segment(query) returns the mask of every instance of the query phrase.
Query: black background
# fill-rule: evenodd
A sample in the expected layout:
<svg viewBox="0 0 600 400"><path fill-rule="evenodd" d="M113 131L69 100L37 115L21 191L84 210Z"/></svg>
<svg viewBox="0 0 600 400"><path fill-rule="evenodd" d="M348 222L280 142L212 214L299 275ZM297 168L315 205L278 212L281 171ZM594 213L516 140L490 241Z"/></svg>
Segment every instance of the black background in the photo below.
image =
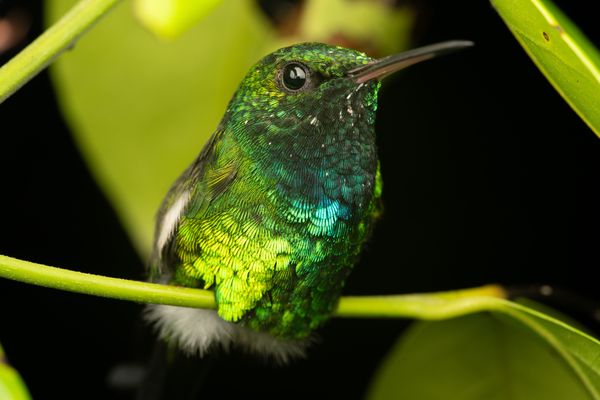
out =
<svg viewBox="0 0 600 400"><path fill-rule="evenodd" d="M600 301L596 273L600 259L599 210L600 142L545 80L487 2L428 2L421 4L423 11L416 45L451 39L471 39L478 45L473 49L411 68L387 84L381 93L377 125L384 178L385 216L346 287L347 294L382 294L452 289L497 282L507 285L549 283L588 298L592 303ZM67 268L133 279L143 279L144 261L136 255L113 210L90 176L58 110L47 74L43 73L0 106L0 254ZM153 338L140 319L141 305L41 288L0 279L0 339L12 364L20 370L35 399L66 398L102 399L131 397L108 387L107 374L117 364L142 363L149 355ZM320 331L320 343L312 348L309 358L282 369L237 355L223 358L210 372L202 393L207 399L220 395L259 395L264 398L324 397L361 398L378 363L407 323L400 320L368 320L334 319ZM594 43L600 45L600 31L589 1L561 1L557 4L577 23ZM554 305L573 315L595 332L600 334L598 323L584 310L560 301ZM23 2L34 15L31 39L41 30L39 2Z"/></svg>

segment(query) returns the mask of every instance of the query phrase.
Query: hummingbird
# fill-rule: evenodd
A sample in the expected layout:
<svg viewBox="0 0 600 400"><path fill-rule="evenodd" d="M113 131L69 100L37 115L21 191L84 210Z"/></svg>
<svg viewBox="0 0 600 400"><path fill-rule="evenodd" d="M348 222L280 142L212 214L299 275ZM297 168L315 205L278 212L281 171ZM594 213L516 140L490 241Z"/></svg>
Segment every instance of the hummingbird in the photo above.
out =
<svg viewBox="0 0 600 400"><path fill-rule="evenodd" d="M250 352L264 354L282 362L303 356L313 334L333 313L345 282L382 212L382 181L375 137L375 120L381 80L394 72L428 59L473 45L468 41L448 41L377 59L355 50L318 43L303 43L279 49L252 66L230 101L220 123L197 157L175 182L167 194L157 215L154 248L150 264L150 280L159 283L214 290L217 311L161 305L150 305L145 317L155 325L161 337L185 352L203 355L212 348L240 347Z"/></svg>

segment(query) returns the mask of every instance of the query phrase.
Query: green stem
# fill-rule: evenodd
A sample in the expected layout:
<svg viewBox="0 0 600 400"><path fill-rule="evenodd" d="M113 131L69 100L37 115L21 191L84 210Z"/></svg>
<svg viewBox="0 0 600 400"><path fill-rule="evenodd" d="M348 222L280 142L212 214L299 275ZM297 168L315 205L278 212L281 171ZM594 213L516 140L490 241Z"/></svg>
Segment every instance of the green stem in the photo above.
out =
<svg viewBox="0 0 600 400"><path fill-rule="evenodd" d="M0 277L51 288L98 296L145 303L153 303L204 308L216 308L213 293L206 290L177 287L108 277L58 268L30 262L0 255Z"/></svg>
<svg viewBox="0 0 600 400"><path fill-rule="evenodd" d="M66 49L71 48L79 37L104 15L121 0L82 0L65 15L24 49L0 68L0 104L47 66Z"/></svg>
<svg viewBox="0 0 600 400"><path fill-rule="evenodd" d="M341 298L336 311L337 316L344 317L371 318L375 317L390 318L399 317L424 319L429 320L446 319L477 312L491 310L499 298L503 299L507 297L506 293L502 287L497 285L486 285L481 287L445 292L421 294L392 295L384 296L345 296Z"/></svg>
<svg viewBox="0 0 600 400"><path fill-rule="evenodd" d="M155 284L101 276L57 268L0 255L0 277L51 288L98 296L139 302L203 308L216 308L213 291ZM343 317L374 318L372 317L436 319L449 318L477 311L482 311L491 308L487 301L506 297L504 290L497 285L488 285L483 287L449 292L415 295L371 296L350 296L341 298L335 315Z"/></svg>

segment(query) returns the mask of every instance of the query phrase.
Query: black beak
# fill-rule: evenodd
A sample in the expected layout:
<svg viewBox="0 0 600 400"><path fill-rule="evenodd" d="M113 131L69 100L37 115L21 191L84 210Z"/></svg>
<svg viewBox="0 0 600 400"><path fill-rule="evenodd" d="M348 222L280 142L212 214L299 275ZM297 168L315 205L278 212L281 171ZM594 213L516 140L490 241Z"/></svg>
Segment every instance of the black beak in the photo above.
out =
<svg viewBox="0 0 600 400"><path fill-rule="evenodd" d="M363 83L370 80L376 79L380 80L395 72L410 66L435 57L473 46L475 44L470 41L447 41L414 49L401 53L385 57L372 62L352 69L347 72L348 77L355 80L356 83Z"/></svg>

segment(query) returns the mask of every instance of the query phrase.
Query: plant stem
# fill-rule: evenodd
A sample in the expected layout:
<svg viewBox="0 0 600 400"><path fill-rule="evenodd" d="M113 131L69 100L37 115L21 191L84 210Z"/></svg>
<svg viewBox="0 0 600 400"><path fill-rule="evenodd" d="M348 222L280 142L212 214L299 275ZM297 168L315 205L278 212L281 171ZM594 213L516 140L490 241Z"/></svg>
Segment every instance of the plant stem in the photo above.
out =
<svg viewBox="0 0 600 400"><path fill-rule="evenodd" d="M368 318L379 317L387 318L400 317L432 320L452 318L463 315L492 309L498 298L505 299L507 295L504 289L497 285L486 285L481 287L445 292L418 294L378 296L345 296L340 299L335 315L342 317Z"/></svg>
<svg viewBox="0 0 600 400"><path fill-rule="evenodd" d="M216 308L213 292L205 290L186 288L164 285L108 277L47 266L0 255L0 276L10 279L41 286L74 292L98 296L145 303L153 303L204 308Z"/></svg>
<svg viewBox="0 0 600 400"><path fill-rule="evenodd" d="M139 302L203 308L216 308L213 291L179 287L113 278L57 268L0 255L0 277L52 288L105 297ZM491 307L486 300L494 300L507 297L505 291L495 284L477 288L430 294L381 296L350 296L341 298L335 315L341 317L375 318L373 317L437 319L449 318L477 311L487 310Z"/></svg>
<svg viewBox="0 0 600 400"><path fill-rule="evenodd" d="M74 46L76 40L90 28L121 0L80 0L71 10L24 49L0 68L0 104L41 71L65 50Z"/></svg>

